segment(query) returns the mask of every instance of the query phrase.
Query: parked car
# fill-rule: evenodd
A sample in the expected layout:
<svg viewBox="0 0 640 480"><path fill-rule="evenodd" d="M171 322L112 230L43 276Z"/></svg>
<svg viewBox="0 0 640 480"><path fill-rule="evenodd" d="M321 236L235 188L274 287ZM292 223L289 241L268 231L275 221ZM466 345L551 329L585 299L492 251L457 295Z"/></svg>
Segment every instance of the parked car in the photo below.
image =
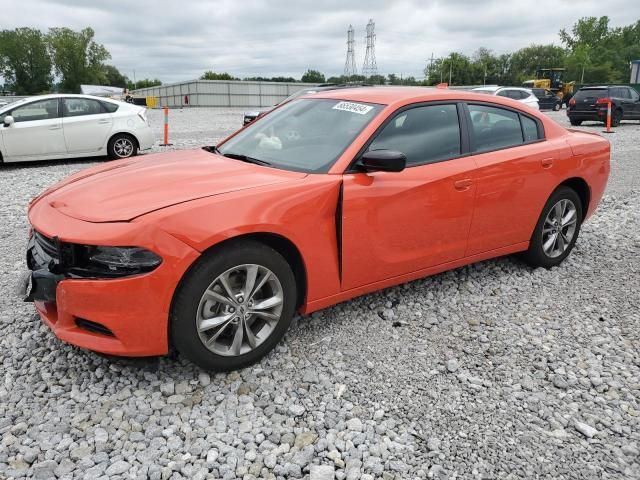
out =
<svg viewBox="0 0 640 480"><path fill-rule="evenodd" d="M31 285L28 296L44 321L60 339L84 348L115 355L138 356L166 354L171 346L204 369L233 370L256 361L273 349L285 333L295 311L310 313L356 296L493 257L518 253L533 266L553 268L571 253L583 222L595 211L608 181L610 149L608 141L596 134L566 130L551 119L510 99L448 89L394 88L335 89L292 101L212 147L151 155L97 166L75 174L50 188L30 203L28 216L32 229L27 254Z"/></svg>
<svg viewBox="0 0 640 480"><path fill-rule="evenodd" d="M583 87L576 92L569 102L567 112L571 125L578 126L585 120L599 121L606 122L608 103L611 103L611 126L618 126L622 120L635 120L640 119L640 95L634 88L626 86L601 86L597 87Z"/></svg>
<svg viewBox="0 0 640 480"><path fill-rule="evenodd" d="M538 88L532 88L532 92L538 100L539 108L541 110L550 110L559 111L562 107L563 100L556 95L556 93L548 89Z"/></svg>
<svg viewBox="0 0 640 480"><path fill-rule="evenodd" d="M132 157L139 151L151 148L154 142L154 137L146 116L146 109L110 99L85 95L44 95L25 99L0 108L0 160L4 162L12 162L98 156L107 156L113 159Z"/></svg>
<svg viewBox="0 0 640 480"><path fill-rule="evenodd" d="M308 95L323 91L347 88L355 88L369 85L363 84L322 84L317 86L302 89L294 93L277 104L276 106L285 104L296 98L298 98L304 95ZM246 125L251 122L267 113L275 108L275 105L274 107L247 112L246 111L243 117L243 125Z"/></svg>
<svg viewBox="0 0 640 480"><path fill-rule="evenodd" d="M539 103L537 98L530 89L515 87L485 86L487 87L480 87L472 89L473 92L500 96L510 98L521 102L535 109L539 109Z"/></svg>

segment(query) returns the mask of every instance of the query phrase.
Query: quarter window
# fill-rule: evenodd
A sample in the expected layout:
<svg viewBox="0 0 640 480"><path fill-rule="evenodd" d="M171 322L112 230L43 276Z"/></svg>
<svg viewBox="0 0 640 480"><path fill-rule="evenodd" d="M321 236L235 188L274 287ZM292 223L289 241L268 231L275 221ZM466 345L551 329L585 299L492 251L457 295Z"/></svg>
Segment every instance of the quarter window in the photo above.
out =
<svg viewBox="0 0 640 480"><path fill-rule="evenodd" d="M512 146L515 146L523 143L523 137L518 113L509 110L481 105L476 105L470 104L468 107L470 112L475 143L474 152L480 152L489 151Z"/></svg>
<svg viewBox="0 0 640 480"><path fill-rule="evenodd" d="M539 136L537 124L534 120L530 118L525 116L521 116L522 129L524 136L524 141L527 142L538 140Z"/></svg>
<svg viewBox="0 0 640 480"><path fill-rule="evenodd" d="M635 89L629 89L630 97L633 101L637 101L640 99L640 95L638 93Z"/></svg>
<svg viewBox="0 0 640 480"><path fill-rule="evenodd" d="M388 123L369 146L368 151L384 149L399 151L405 154L407 158L407 165L414 165L437 162L459 156L461 151L460 129L456 104L444 104L442 105L432 105L412 108L400 113Z"/></svg>
<svg viewBox="0 0 640 480"><path fill-rule="evenodd" d="M82 98L66 98L64 101L64 117L72 117L90 115L105 113L100 102L95 100Z"/></svg>
<svg viewBox="0 0 640 480"><path fill-rule="evenodd" d="M54 119L59 117L59 111L58 113L59 103L57 98L53 99L43 100L27 104L19 107L13 110L10 115L13 117L15 122L35 121L40 120Z"/></svg>

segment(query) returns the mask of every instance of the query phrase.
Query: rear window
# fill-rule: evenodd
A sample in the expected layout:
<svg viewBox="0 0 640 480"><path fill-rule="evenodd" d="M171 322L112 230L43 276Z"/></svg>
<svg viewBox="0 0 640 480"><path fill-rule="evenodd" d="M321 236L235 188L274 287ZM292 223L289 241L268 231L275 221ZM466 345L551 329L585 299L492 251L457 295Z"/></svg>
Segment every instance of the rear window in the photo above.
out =
<svg viewBox="0 0 640 480"><path fill-rule="evenodd" d="M590 98L595 99L604 98L608 96L608 89L603 88L601 89L582 89L577 92L574 97L577 100L587 99Z"/></svg>

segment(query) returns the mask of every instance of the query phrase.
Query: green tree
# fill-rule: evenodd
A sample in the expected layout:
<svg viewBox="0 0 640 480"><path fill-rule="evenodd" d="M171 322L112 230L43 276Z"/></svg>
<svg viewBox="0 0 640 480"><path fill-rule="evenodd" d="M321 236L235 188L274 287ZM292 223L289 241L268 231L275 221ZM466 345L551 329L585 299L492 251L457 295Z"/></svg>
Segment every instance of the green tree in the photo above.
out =
<svg viewBox="0 0 640 480"><path fill-rule="evenodd" d="M52 68L51 60L47 49L46 38L39 30L28 28L20 28L13 30L0 30L0 75L4 77L6 83L5 87L19 95L26 95L46 92L50 90L52 82L51 72Z"/></svg>
<svg viewBox="0 0 640 480"><path fill-rule="evenodd" d="M135 83L129 80L127 86L128 89L131 90L144 88L148 88L162 85L162 82L158 79L150 79L146 78L141 80L136 81Z"/></svg>
<svg viewBox="0 0 640 480"><path fill-rule="evenodd" d="M95 42L93 29L88 27L78 32L65 28L51 28L48 35L49 44L56 72L61 77L60 90L64 92L79 92L81 84L101 84L106 81L106 77L103 62L111 58L110 54L104 46Z"/></svg>
<svg viewBox="0 0 640 480"><path fill-rule="evenodd" d="M510 79L512 83L518 85L527 80L535 78L536 70L543 68L550 68L563 67L565 63L566 53L564 49L551 44L547 45L540 45L532 44L513 53L510 59Z"/></svg>
<svg viewBox="0 0 640 480"><path fill-rule="evenodd" d="M111 65L104 65L103 70L104 84L108 86L118 87L123 88L127 88L130 82L128 78L119 71L115 66Z"/></svg>
<svg viewBox="0 0 640 480"><path fill-rule="evenodd" d="M325 83L325 76L321 72L312 69L308 69L301 77L301 82L310 83Z"/></svg>
<svg viewBox="0 0 640 480"><path fill-rule="evenodd" d="M210 71L205 71L203 75L199 78L202 80L238 80L240 79L234 77L228 73L225 72L221 73L217 73L213 71L209 70Z"/></svg>

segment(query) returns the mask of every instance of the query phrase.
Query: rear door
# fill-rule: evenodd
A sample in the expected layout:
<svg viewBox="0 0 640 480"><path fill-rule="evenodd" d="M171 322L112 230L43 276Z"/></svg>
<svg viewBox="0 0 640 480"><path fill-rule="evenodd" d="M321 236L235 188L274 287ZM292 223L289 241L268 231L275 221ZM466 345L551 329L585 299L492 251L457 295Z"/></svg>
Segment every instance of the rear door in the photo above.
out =
<svg viewBox="0 0 640 480"><path fill-rule="evenodd" d="M468 155L467 138L461 134L457 103L416 105L397 113L374 135L367 150L385 149L403 152L407 157L407 168L401 172L353 172L344 174L342 229L343 274L342 287L346 290L460 259L465 253L473 210L475 161Z"/></svg>
<svg viewBox="0 0 640 480"><path fill-rule="evenodd" d="M545 140L541 124L535 118L512 109L471 102L468 107L471 136L471 150L475 153L473 157L478 166L476 177L477 191L466 256L488 252L528 241L549 193L549 181L553 178L550 174L559 148L565 148Z"/></svg>
<svg viewBox="0 0 640 480"><path fill-rule="evenodd" d="M49 98L21 105L6 113L2 116L11 115L14 119L14 124L8 127L0 123L0 131L2 135L4 145L3 156L6 161L15 161L52 158L63 156L67 153L62 128L62 120L60 114L60 103L58 98Z"/></svg>
<svg viewBox="0 0 640 480"><path fill-rule="evenodd" d="M111 115L99 100L79 97L68 97L63 99L63 118L62 123L67 151L71 154L94 154L101 151L105 147L108 137L112 130L113 120Z"/></svg>

